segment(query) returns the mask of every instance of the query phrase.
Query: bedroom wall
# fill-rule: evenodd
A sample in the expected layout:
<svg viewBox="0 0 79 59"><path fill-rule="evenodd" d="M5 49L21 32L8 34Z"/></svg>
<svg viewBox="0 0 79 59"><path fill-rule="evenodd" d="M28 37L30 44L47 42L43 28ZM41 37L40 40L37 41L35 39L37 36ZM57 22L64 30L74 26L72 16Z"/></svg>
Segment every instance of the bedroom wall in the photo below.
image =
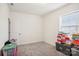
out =
<svg viewBox="0 0 79 59"><path fill-rule="evenodd" d="M8 39L8 23L9 11L8 5L5 3L0 3L0 50L2 48L4 44Z"/></svg>
<svg viewBox="0 0 79 59"><path fill-rule="evenodd" d="M41 17L37 15L24 13L18 12L11 12L10 15L11 13L10 17L11 23L11 38L13 38L17 39L17 43L18 45L31 43L36 42L43 41L43 35L42 22L42 18Z"/></svg>
<svg viewBox="0 0 79 59"><path fill-rule="evenodd" d="M79 10L79 4L77 3L73 3L75 4L70 4L66 5L63 7L56 10L45 15L43 17L44 21L43 19L44 23L44 27L43 25L44 29L44 41L50 44L55 45L56 37L58 32L59 26L59 22L60 16L64 15L65 14L69 13L73 11Z"/></svg>
<svg viewBox="0 0 79 59"><path fill-rule="evenodd" d="M18 12L11 12L11 17L10 17L12 25L11 23L11 38L13 38L17 39L17 43L20 45L21 44L26 44L34 42L44 41L50 44L55 45L56 37L56 36L58 32L59 26L59 22L60 16L64 15L65 14L69 13L73 11L79 10L79 4L75 3L77 4L73 3L75 4L69 4L62 7L56 10L54 10L54 11L42 16L42 17L37 15L24 13Z"/></svg>

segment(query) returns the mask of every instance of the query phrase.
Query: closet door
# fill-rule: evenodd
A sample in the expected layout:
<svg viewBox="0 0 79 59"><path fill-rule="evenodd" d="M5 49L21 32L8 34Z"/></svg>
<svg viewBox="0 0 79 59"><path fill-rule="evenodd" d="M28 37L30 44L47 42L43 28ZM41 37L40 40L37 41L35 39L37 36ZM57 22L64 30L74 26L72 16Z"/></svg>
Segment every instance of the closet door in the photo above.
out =
<svg viewBox="0 0 79 59"><path fill-rule="evenodd" d="M23 23L21 18L17 16L19 15L15 13L11 13L11 18L10 16L11 22L11 39L16 39L18 41L16 41L18 45L22 44L23 34L22 33L22 28L23 30L22 26L22 22Z"/></svg>

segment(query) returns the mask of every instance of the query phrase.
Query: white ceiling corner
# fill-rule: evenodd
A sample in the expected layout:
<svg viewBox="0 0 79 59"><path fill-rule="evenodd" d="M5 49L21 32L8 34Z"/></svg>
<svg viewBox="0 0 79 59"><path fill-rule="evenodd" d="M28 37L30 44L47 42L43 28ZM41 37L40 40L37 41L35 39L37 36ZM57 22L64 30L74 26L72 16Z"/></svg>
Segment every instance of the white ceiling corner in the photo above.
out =
<svg viewBox="0 0 79 59"><path fill-rule="evenodd" d="M40 15L43 15L52 11L56 9L61 7L62 6L66 4L67 3L14 3L14 4L10 6L11 11L16 11L20 12L29 13Z"/></svg>

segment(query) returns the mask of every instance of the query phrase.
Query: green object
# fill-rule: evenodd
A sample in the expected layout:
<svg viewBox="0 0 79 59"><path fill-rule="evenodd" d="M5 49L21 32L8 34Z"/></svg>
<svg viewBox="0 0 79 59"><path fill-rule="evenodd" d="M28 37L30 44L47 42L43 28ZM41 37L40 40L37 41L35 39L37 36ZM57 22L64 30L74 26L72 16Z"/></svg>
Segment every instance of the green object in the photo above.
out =
<svg viewBox="0 0 79 59"><path fill-rule="evenodd" d="M5 45L2 49L4 50L8 50L11 49L16 48L16 44L15 44L11 43L13 44L9 44Z"/></svg>
<svg viewBox="0 0 79 59"><path fill-rule="evenodd" d="M58 34L69 34L64 32L63 32L59 31Z"/></svg>
<svg viewBox="0 0 79 59"><path fill-rule="evenodd" d="M75 39L73 40L77 39L78 41L79 37L79 36L72 36L72 39Z"/></svg>

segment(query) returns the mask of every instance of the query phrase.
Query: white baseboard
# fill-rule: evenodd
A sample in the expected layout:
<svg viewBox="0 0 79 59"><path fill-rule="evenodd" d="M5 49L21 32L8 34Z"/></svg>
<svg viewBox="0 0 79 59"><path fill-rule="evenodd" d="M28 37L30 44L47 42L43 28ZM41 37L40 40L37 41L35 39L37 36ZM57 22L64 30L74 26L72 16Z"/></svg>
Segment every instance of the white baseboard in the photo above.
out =
<svg viewBox="0 0 79 59"><path fill-rule="evenodd" d="M51 43L46 41L45 42L53 46L56 46L55 43Z"/></svg>
<svg viewBox="0 0 79 59"><path fill-rule="evenodd" d="M20 44L20 43L16 45L22 45L29 44L41 42L45 42L43 41L35 41L27 43L25 42Z"/></svg>

